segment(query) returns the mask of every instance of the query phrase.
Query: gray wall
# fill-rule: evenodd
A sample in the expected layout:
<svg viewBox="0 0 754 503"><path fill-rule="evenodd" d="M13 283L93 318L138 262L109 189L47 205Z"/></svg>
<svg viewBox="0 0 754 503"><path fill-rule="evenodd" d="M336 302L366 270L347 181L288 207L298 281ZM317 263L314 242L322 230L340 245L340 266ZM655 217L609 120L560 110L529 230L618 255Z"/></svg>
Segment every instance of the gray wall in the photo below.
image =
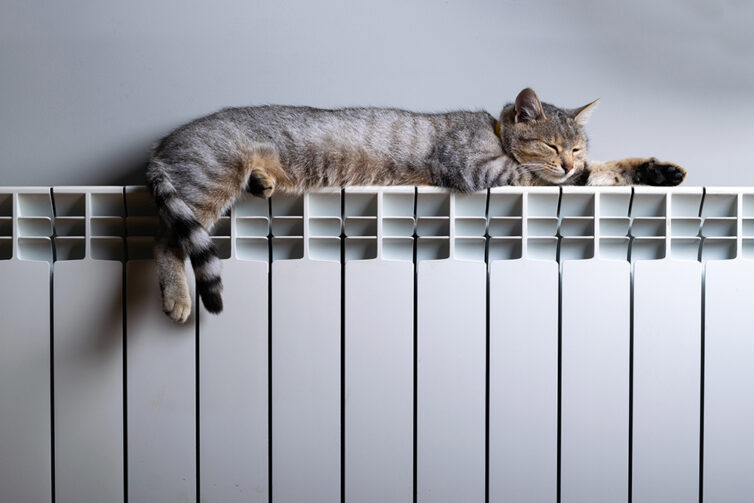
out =
<svg viewBox="0 0 754 503"><path fill-rule="evenodd" d="M546 102L575 107L598 97L603 99L589 126L593 158L602 159L650 154L681 163L689 169L689 185L753 185L754 39L754 5L746 0L605 2L585 0L540 2L487 0L405 1L306 0L185 2L162 0L34 1L0 0L0 185L113 184L143 182L142 172L150 144L182 122L225 106L270 103L306 104L315 106L380 105L430 111L464 108L485 109L495 114L523 87L532 85Z"/></svg>

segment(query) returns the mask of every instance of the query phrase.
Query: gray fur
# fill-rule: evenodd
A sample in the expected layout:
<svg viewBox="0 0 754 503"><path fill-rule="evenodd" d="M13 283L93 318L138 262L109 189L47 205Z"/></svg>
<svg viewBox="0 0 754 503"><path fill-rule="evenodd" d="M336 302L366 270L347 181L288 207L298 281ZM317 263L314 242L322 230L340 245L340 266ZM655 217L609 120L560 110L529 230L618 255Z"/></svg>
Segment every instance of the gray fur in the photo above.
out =
<svg viewBox="0 0 754 503"><path fill-rule="evenodd" d="M374 108L349 108L334 110L287 106L227 108L178 128L155 146L146 176L160 212L161 228L160 242L156 250L160 264L164 309L174 319L184 322L191 305L187 293L179 299L165 297L167 283L175 281L176 260L188 254L196 271L199 294L210 312L222 310L219 264L208 231L244 190L266 197L276 190L297 192L323 187L354 185L433 185L463 192L475 191L501 185L677 183L677 167L668 168L655 159L650 170L642 159L624 160L620 165L609 163L588 163L586 158L587 138L582 124L595 103L571 111L541 102L532 89L524 89L513 103L503 108L498 121L487 112L416 113L402 110Z"/></svg>

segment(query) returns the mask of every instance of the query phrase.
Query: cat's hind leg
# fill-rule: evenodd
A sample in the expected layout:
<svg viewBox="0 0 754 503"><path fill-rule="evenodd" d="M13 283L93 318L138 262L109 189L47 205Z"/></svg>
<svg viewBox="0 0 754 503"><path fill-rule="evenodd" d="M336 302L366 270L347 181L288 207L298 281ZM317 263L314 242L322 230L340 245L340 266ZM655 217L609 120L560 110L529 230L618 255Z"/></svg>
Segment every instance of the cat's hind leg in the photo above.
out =
<svg viewBox="0 0 754 503"><path fill-rule="evenodd" d="M185 254L179 246L171 246L167 237L161 236L157 240L154 250L156 263L158 270L160 288L162 296L162 310L174 321L184 323L190 315L192 303L189 291L185 270Z"/></svg>
<svg viewBox="0 0 754 503"><path fill-rule="evenodd" d="M264 145L260 145L250 151L247 155L245 161L245 165L246 169L249 174L246 190L257 197L268 198L274 193L276 187L288 184L289 178L283 169L281 165L277 151L274 147Z"/></svg>
<svg viewBox="0 0 754 503"><path fill-rule="evenodd" d="M221 262L210 232L218 220L242 192L249 179L245 156L228 163L217 161L207 166L194 162L170 163L153 157L148 170L148 181L160 218L160 233L155 248L163 297L163 309L172 320L183 322L188 318L192 306L184 269L185 257L190 258L196 279L197 293L209 313L220 313L223 307L222 300Z"/></svg>
<svg viewBox="0 0 754 503"><path fill-rule="evenodd" d="M267 198L271 196L275 189L276 182L274 177L273 177L265 171L260 169L253 169L250 174L247 186L247 191L253 195L258 197Z"/></svg>

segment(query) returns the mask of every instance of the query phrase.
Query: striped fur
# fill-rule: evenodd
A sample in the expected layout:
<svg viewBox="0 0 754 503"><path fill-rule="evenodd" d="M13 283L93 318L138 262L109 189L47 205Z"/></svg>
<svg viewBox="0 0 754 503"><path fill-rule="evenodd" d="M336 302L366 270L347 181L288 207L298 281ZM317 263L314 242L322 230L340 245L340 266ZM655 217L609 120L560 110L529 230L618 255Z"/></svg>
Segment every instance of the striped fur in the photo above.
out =
<svg viewBox="0 0 754 503"><path fill-rule="evenodd" d="M562 109L540 101L533 89L524 89L512 104L505 105L497 120L487 112L414 113L402 110L373 108L351 108L331 110L286 106L228 108L182 126L157 143L146 174L159 211L161 232L154 252L159 268L164 311L175 321L186 322L192 307L184 269L185 256L189 257L195 272L199 295L208 311L215 313L222 311L220 263L209 232L220 217L244 191L267 198L275 191L299 192L324 187L355 185L433 185L466 192L502 185L630 184L637 183L674 185L681 182L685 174L680 167L652 159L629 159L604 163L589 163L586 156L588 141L583 127L596 102L574 109Z"/></svg>
<svg viewBox="0 0 754 503"><path fill-rule="evenodd" d="M221 313L223 307L222 300L221 263L209 233L198 220L192 209L187 205L173 185L169 175L157 160L151 162L148 173L148 185L158 209L162 239L167 239L168 243L178 247L190 260L195 273L198 294L207 310L213 313Z"/></svg>

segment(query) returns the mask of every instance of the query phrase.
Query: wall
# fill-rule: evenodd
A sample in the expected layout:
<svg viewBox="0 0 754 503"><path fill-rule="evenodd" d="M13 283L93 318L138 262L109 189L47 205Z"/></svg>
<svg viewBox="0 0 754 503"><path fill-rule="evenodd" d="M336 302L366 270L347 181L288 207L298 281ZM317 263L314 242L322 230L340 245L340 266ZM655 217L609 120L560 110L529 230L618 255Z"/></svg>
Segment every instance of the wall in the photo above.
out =
<svg viewBox="0 0 754 503"><path fill-rule="evenodd" d="M351 0L252 2L224 0L192 4L164 0L41 2L0 0L0 185L118 184L143 182L143 169L150 144L182 122L225 106L270 103L306 104L315 106L386 105L428 111L464 108L485 109L494 114L524 86L534 86L544 101L575 107L599 97L603 99L589 126L593 158L604 159L636 155L652 155L684 164L689 170L689 185L754 185L754 170L749 169L754 123L750 118L754 99L754 36L745 29L754 24L754 6L742 1L605 2L578 0L569 3L477 0L360 2Z"/></svg>

